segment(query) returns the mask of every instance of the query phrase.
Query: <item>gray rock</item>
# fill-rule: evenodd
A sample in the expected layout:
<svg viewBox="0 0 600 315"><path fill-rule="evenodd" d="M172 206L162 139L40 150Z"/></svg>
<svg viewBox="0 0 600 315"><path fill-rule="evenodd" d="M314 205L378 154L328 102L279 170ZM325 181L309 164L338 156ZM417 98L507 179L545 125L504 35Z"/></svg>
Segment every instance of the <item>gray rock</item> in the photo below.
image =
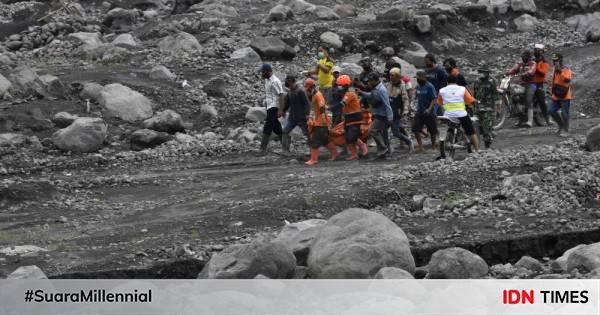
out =
<svg viewBox="0 0 600 315"><path fill-rule="evenodd" d="M524 268L533 271L538 272L542 272L544 269L542 264L536 259L529 256L523 256L515 265L515 267L520 268Z"/></svg>
<svg viewBox="0 0 600 315"><path fill-rule="evenodd" d="M226 93L227 86L227 82L222 78L212 78L207 84L203 86L203 90L209 97L223 98L227 97L227 91Z"/></svg>
<svg viewBox="0 0 600 315"><path fill-rule="evenodd" d="M213 105L205 103L201 105L200 112L204 115L208 116L209 118L207 119L214 119L218 117L218 112L216 108Z"/></svg>
<svg viewBox="0 0 600 315"><path fill-rule="evenodd" d="M238 11L234 7L225 5L221 3L213 2L208 2L207 4L203 3L199 3L191 7L189 11L202 11L204 16L220 18L235 18L239 16Z"/></svg>
<svg viewBox="0 0 600 315"><path fill-rule="evenodd" d="M64 151L83 152L85 153L97 151L102 147L107 135L107 125L102 119L85 117L86 118L77 118L72 124L65 128L59 130L52 135L52 141L56 147Z"/></svg>
<svg viewBox="0 0 600 315"><path fill-rule="evenodd" d="M48 95L58 98L66 98L67 94L67 88L63 84L61 80L57 77L52 75L46 74L47 75L38 76L43 84Z"/></svg>
<svg viewBox="0 0 600 315"><path fill-rule="evenodd" d="M266 18L265 17L265 22L274 22L279 21L292 20L294 17L294 13L290 7L280 4L278 4L270 10Z"/></svg>
<svg viewBox="0 0 600 315"><path fill-rule="evenodd" d="M179 54L183 52L197 52L201 50L202 46L194 36L188 33L184 32L180 32L177 34L168 36L164 38L158 43L158 47L161 51L170 53L175 54Z"/></svg>
<svg viewBox="0 0 600 315"><path fill-rule="evenodd" d="M149 77L154 80L169 81L173 81L176 79L176 75L172 73L169 69L162 65L157 65L151 69L150 74L149 72Z"/></svg>
<svg viewBox="0 0 600 315"><path fill-rule="evenodd" d="M428 278L433 279L479 279L485 277L487 274L489 269L487 263L479 256L465 249L455 247L437 251L432 256L428 265L429 269Z"/></svg>
<svg viewBox="0 0 600 315"><path fill-rule="evenodd" d="M276 241L281 243L292 251L296 257L297 263L299 265L305 264L311 246L316 236L327 221L319 219L312 219L285 225L277 236L275 240Z"/></svg>
<svg viewBox="0 0 600 315"><path fill-rule="evenodd" d="M406 50L403 55L404 59L411 64L418 68L424 68L425 66L424 62L424 58L427 54L428 53L422 45L416 42L412 42L411 45L416 49L412 50Z"/></svg>
<svg viewBox="0 0 600 315"><path fill-rule="evenodd" d="M406 22L413 21L414 17L414 11L410 8L406 6L397 6L391 8L380 14L376 15L376 20L391 20L401 22Z"/></svg>
<svg viewBox="0 0 600 315"><path fill-rule="evenodd" d="M266 112L266 108L262 107L250 107L247 112L245 116L245 119L249 121L256 122L263 122L266 118L267 114Z"/></svg>
<svg viewBox="0 0 600 315"><path fill-rule="evenodd" d="M23 145L26 144L27 140L27 136L23 135L24 134L12 133L0 133L0 147L6 147L13 146L18 147Z"/></svg>
<svg viewBox="0 0 600 315"><path fill-rule="evenodd" d="M356 10L354 6L350 4L338 4L333 7L334 12L340 17L343 18L349 17L353 17L357 15Z"/></svg>
<svg viewBox="0 0 600 315"><path fill-rule="evenodd" d="M317 236L310 250L308 261L308 266L312 277L329 279L334 278L369 278L376 274L382 267L397 267L413 273L415 268L414 260L410 251L408 240L404 232L397 225L381 214L362 209L348 209L330 218Z"/></svg>
<svg viewBox="0 0 600 315"><path fill-rule="evenodd" d="M295 50L279 38L275 37L257 37L250 43L250 47L254 49L261 57L268 58L278 58L293 59L296 53Z"/></svg>
<svg viewBox="0 0 600 315"><path fill-rule="evenodd" d="M44 272L38 267L34 265L29 266L22 266L17 269L7 276L7 280L41 280L48 279Z"/></svg>
<svg viewBox="0 0 600 315"><path fill-rule="evenodd" d="M157 112L153 117L146 120L143 123L144 128L153 130L161 132L166 132L172 134L185 131L186 125L183 120L180 114L172 110L168 109L166 110Z"/></svg>
<svg viewBox="0 0 600 315"><path fill-rule="evenodd" d="M280 243L271 241L263 238L260 238L249 244L242 244L229 246L222 251L213 256L197 277L201 279L252 279L260 274L272 279L288 279L293 277L294 273L296 260L290 249Z"/></svg>
<svg viewBox="0 0 600 315"><path fill-rule="evenodd" d="M406 271L402 269L393 267L383 267L377 272L373 278L376 279L414 279L413 275Z"/></svg>
<svg viewBox="0 0 600 315"><path fill-rule="evenodd" d="M421 33L428 33L432 31L431 18L427 15L415 15L414 18L415 24L417 28L417 30Z"/></svg>
<svg viewBox="0 0 600 315"><path fill-rule="evenodd" d="M11 91L13 87L11 82L7 79L1 74L0 75L0 98L4 97L3 96Z"/></svg>
<svg viewBox="0 0 600 315"><path fill-rule="evenodd" d="M328 47L332 47L336 49L340 49L343 47L343 43L339 35L335 33L329 31L322 33L320 36L320 41L326 45Z"/></svg>
<svg viewBox="0 0 600 315"><path fill-rule="evenodd" d="M241 62L253 64L254 63L259 63L261 62L261 58L259 54L254 50L250 47L246 47L237 50L232 53L230 57L232 60L241 61Z"/></svg>
<svg viewBox="0 0 600 315"><path fill-rule="evenodd" d="M135 151L139 151L150 148L153 148L160 145L173 139L173 137L167 133L163 132L158 132L153 130L147 129L141 129L134 132L130 135L130 145L131 149Z"/></svg>
<svg viewBox="0 0 600 315"><path fill-rule="evenodd" d="M127 87L117 83L104 86L100 94L99 103L112 115L129 122L134 122L146 119L151 117L153 113L152 102L147 98L141 94Z"/></svg>
<svg viewBox="0 0 600 315"><path fill-rule="evenodd" d="M52 120L52 121L57 127L61 128L65 128L72 124L77 118L80 118L76 115L73 115L67 112L60 112L56 114L55 114Z"/></svg>
<svg viewBox="0 0 600 315"><path fill-rule="evenodd" d="M67 38L75 41L79 46L79 50L82 55L88 55L92 54L103 45L101 38L101 33L80 32L76 32L78 33L73 33L69 34Z"/></svg>
<svg viewBox="0 0 600 315"><path fill-rule="evenodd" d="M126 30L130 29L132 25L136 24L139 17L138 11L134 10L129 10L121 8L115 8L107 12L103 21L103 24L108 27L116 29L122 29Z"/></svg>
<svg viewBox="0 0 600 315"><path fill-rule="evenodd" d="M103 89L103 86L97 83L93 82L87 82L83 83L83 88L81 92L80 93L80 97L85 100L86 99L92 100L96 102L99 102L100 96Z"/></svg>
<svg viewBox="0 0 600 315"><path fill-rule="evenodd" d="M530 32L534 31L536 26L538 23L538 19L528 14L524 14L514 19L513 21L516 26L517 30L520 32Z"/></svg>
<svg viewBox="0 0 600 315"><path fill-rule="evenodd" d="M303 0L283 0L279 3L286 6L287 6L291 8L295 14L300 15L314 10L316 6L315 5Z"/></svg>
<svg viewBox="0 0 600 315"><path fill-rule="evenodd" d="M477 4L485 5L486 7L487 12L492 14L495 13L501 14L505 14L507 13L509 8L510 8L510 1L508 0L479 0Z"/></svg>
<svg viewBox="0 0 600 315"><path fill-rule="evenodd" d="M442 208L443 201L441 199L431 198L426 198L423 203L423 211L427 214L431 214L441 210Z"/></svg>
<svg viewBox="0 0 600 315"><path fill-rule="evenodd" d="M593 152L600 151L600 125L599 125L592 128L587 132L585 146L586 144L587 149Z"/></svg>
<svg viewBox="0 0 600 315"><path fill-rule="evenodd" d="M423 209L423 207L424 203L427 198L427 196L425 195L414 195L412 199L413 205L415 209L419 210Z"/></svg>
<svg viewBox="0 0 600 315"><path fill-rule="evenodd" d="M537 10L536 4L535 4L534 0L511 0L511 7L512 11L516 12L520 12L535 13Z"/></svg>
<svg viewBox="0 0 600 315"><path fill-rule="evenodd" d="M18 50L23 46L23 42L22 41L14 40L13 41L9 41L6 45L7 48L14 51Z"/></svg>
<svg viewBox="0 0 600 315"><path fill-rule="evenodd" d="M567 262L570 255L575 251L586 246L587 245L581 244L568 250L564 252L562 256L553 261L550 266L551 266L552 271L557 272L563 272L567 270Z"/></svg>
<svg viewBox="0 0 600 315"><path fill-rule="evenodd" d="M126 34L121 34L116 37L112 42L112 44L116 46L131 49L129 48L134 48L138 46L138 44L133 35L132 35L128 33L124 33Z"/></svg>
<svg viewBox="0 0 600 315"><path fill-rule="evenodd" d="M324 6L316 6L312 12L318 19L323 20L337 20L341 18L334 12L334 10L328 7Z"/></svg>
<svg viewBox="0 0 600 315"><path fill-rule="evenodd" d="M343 63L339 65L341 69L341 74L349 75L352 77L357 77L363 71L361 66L355 63Z"/></svg>
<svg viewBox="0 0 600 315"><path fill-rule="evenodd" d="M594 243L577 249L572 252L569 256L567 260L567 271L571 271L576 268L583 272L588 272L598 268L600 268L600 243Z"/></svg>

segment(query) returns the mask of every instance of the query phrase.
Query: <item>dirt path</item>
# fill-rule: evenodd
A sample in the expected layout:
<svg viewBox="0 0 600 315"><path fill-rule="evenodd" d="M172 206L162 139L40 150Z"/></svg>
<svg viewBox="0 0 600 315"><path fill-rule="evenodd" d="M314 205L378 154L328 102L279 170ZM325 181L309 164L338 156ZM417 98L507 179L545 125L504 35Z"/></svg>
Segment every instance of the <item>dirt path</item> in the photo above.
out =
<svg viewBox="0 0 600 315"><path fill-rule="evenodd" d="M32 191L21 200L9 204L0 213L0 246L33 244L50 250L30 257L6 256L0 266L0 272L8 273L17 266L29 263L36 264L52 275L75 272L147 266L162 260L180 257L178 246L188 244L197 252L218 250L219 246L248 239L258 232L278 230L286 220L292 222L312 218L326 218L348 207L362 207L381 212L397 222L409 235L413 247L441 246L498 239L499 231L512 236L568 230L567 226L556 226L556 217L539 218L515 213L514 217L491 221L489 217L479 216L451 220L434 217L408 216L394 211L394 204L409 209L414 194L438 194L445 191L467 195L473 188L493 190L501 183L500 171L468 174L474 180L469 182L433 175L391 185L371 179L386 178L403 166L432 161L434 153L406 155L400 151L387 161L323 162L316 167L307 168L300 162L272 155L265 158L257 158L249 155L229 157L219 161L190 163L183 170L167 165L128 170L67 170L50 175L51 179L64 181L61 187L39 186L39 192ZM507 148L555 143L560 141L550 128L536 128L530 132L522 129L500 130L496 148ZM581 135L600 119L574 121L572 133ZM594 214L583 211L568 215L579 222L595 222ZM97 178L115 178L115 183L80 185L81 180ZM538 169L544 165L528 166L514 165L519 172Z"/></svg>

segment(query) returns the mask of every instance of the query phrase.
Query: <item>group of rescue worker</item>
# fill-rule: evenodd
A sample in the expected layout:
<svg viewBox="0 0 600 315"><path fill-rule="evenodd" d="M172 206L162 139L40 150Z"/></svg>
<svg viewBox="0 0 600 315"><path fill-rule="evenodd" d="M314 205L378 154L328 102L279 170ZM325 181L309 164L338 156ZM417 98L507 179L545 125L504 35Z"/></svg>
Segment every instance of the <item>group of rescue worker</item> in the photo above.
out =
<svg viewBox="0 0 600 315"><path fill-rule="evenodd" d="M387 56L383 75L376 71L371 60L367 58L360 61L362 72L355 78L341 72L326 47L320 47L315 68L307 72L302 86L298 85L296 75L288 74L283 84L274 74L271 64L263 64L260 71L265 82L265 104L267 111L261 142L261 152L265 153L271 136L274 132L281 142L283 153L289 153L291 142L290 132L297 126L307 138L310 148L310 157L306 165L318 164L319 150L323 146L330 151L330 160L336 160L340 155L338 147L344 148L350 162L368 154L367 139L373 139L377 148L376 158L384 158L392 153L389 132L407 146L409 152L424 152L422 138L425 134L430 137L432 150L437 150L437 117L442 116L458 121L469 138L474 152L479 152L478 138L471 116L477 116L481 133L486 148L491 147L494 137L493 127L499 96L497 83L490 75L490 70L485 64L478 69L479 77L469 90L467 81L457 66L457 61L449 57L440 66L432 54L424 56L425 69L416 72L417 85L413 88L410 77L402 74L401 60L392 56ZM563 65L562 55L555 53L552 59L554 70L550 83L552 103L548 111L545 100L546 94L544 86L551 67L545 58L543 45L535 44L533 53L529 50L524 51L518 64L506 72L506 76L517 76L521 85L526 89L527 120L524 125L532 128L534 102L538 103L548 125L552 123L549 116L557 123L561 136L568 131L570 102L572 97L571 84L572 71ZM411 130L417 143L415 145L402 124L403 114L414 112ZM281 126L279 119L287 114L285 125Z"/></svg>

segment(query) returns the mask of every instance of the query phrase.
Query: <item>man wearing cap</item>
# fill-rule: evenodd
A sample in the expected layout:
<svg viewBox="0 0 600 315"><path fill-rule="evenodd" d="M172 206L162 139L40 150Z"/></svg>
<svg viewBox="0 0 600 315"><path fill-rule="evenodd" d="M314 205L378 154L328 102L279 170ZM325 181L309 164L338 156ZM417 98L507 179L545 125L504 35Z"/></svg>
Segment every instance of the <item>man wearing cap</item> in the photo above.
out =
<svg viewBox="0 0 600 315"><path fill-rule="evenodd" d="M400 68L391 68L389 72L389 81L386 85L386 88L390 97L390 103L393 114L393 120L391 126L392 134L399 139L407 144L410 153L413 149L413 144L409 137L401 131L402 127L401 122L402 115L404 111L409 105L409 99L407 89L402 77Z"/></svg>
<svg viewBox="0 0 600 315"><path fill-rule="evenodd" d="M474 92L474 98L479 101L475 108L475 112L480 124L486 150L491 146L493 139L493 125L496 108L496 101L498 97L497 84L494 79L490 77L490 71L487 64L483 64L478 70L480 77L474 84L473 88Z"/></svg>
<svg viewBox="0 0 600 315"><path fill-rule="evenodd" d="M337 84L333 84L332 90L332 94L331 98L329 102L329 109L332 114L332 119L331 126L332 128L336 126L342 122L343 118L341 100L342 102L342 95L339 93ZM334 78L333 83L340 75L342 69L338 66L334 66L332 69L332 73Z"/></svg>
<svg viewBox="0 0 600 315"><path fill-rule="evenodd" d="M369 92L360 91L359 93L367 100L373 119L369 133L376 143L377 147L377 158L383 158L390 152L389 145L389 139L387 131L389 126L393 120L393 113L391 108L389 95L378 74L373 72L368 75L368 85L371 91Z"/></svg>
<svg viewBox="0 0 600 315"><path fill-rule="evenodd" d="M544 45L540 44L535 44L534 49L534 57L536 64L536 72L533 79L537 86L535 94L535 100L540 107L540 110L545 119L547 125L551 125L550 124L549 116L546 101L546 91L544 85L547 79L548 74L550 70L550 64L545 60L544 53Z"/></svg>
<svg viewBox="0 0 600 315"><path fill-rule="evenodd" d="M270 64L263 64L261 68L262 77L265 81L264 85L265 89L265 95L264 104L267 110L267 115L263 129L263 133L261 141L260 149L262 153L266 152L270 137L273 132L281 139L282 135L282 128L278 118L278 114L283 102L284 91L280 80L274 75Z"/></svg>
<svg viewBox="0 0 600 315"><path fill-rule="evenodd" d="M299 87L296 81L296 77L293 75L287 75L285 81L285 85L289 90L284 100L284 105L281 113L279 114L282 116L289 112L289 114L283 129L282 141L282 145L284 153L290 153L291 139L290 133L294 128L299 127L308 140L309 136L307 123L310 113L310 103L308 97L303 89Z"/></svg>

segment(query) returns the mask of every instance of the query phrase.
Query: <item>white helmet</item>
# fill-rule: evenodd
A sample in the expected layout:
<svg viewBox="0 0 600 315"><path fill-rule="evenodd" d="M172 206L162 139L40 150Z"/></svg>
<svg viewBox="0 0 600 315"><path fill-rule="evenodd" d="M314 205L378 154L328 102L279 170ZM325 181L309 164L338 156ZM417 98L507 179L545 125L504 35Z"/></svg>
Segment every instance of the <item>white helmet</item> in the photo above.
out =
<svg viewBox="0 0 600 315"><path fill-rule="evenodd" d="M535 44L534 47L534 49L544 50L545 48L546 47L542 44Z"/></svg>

